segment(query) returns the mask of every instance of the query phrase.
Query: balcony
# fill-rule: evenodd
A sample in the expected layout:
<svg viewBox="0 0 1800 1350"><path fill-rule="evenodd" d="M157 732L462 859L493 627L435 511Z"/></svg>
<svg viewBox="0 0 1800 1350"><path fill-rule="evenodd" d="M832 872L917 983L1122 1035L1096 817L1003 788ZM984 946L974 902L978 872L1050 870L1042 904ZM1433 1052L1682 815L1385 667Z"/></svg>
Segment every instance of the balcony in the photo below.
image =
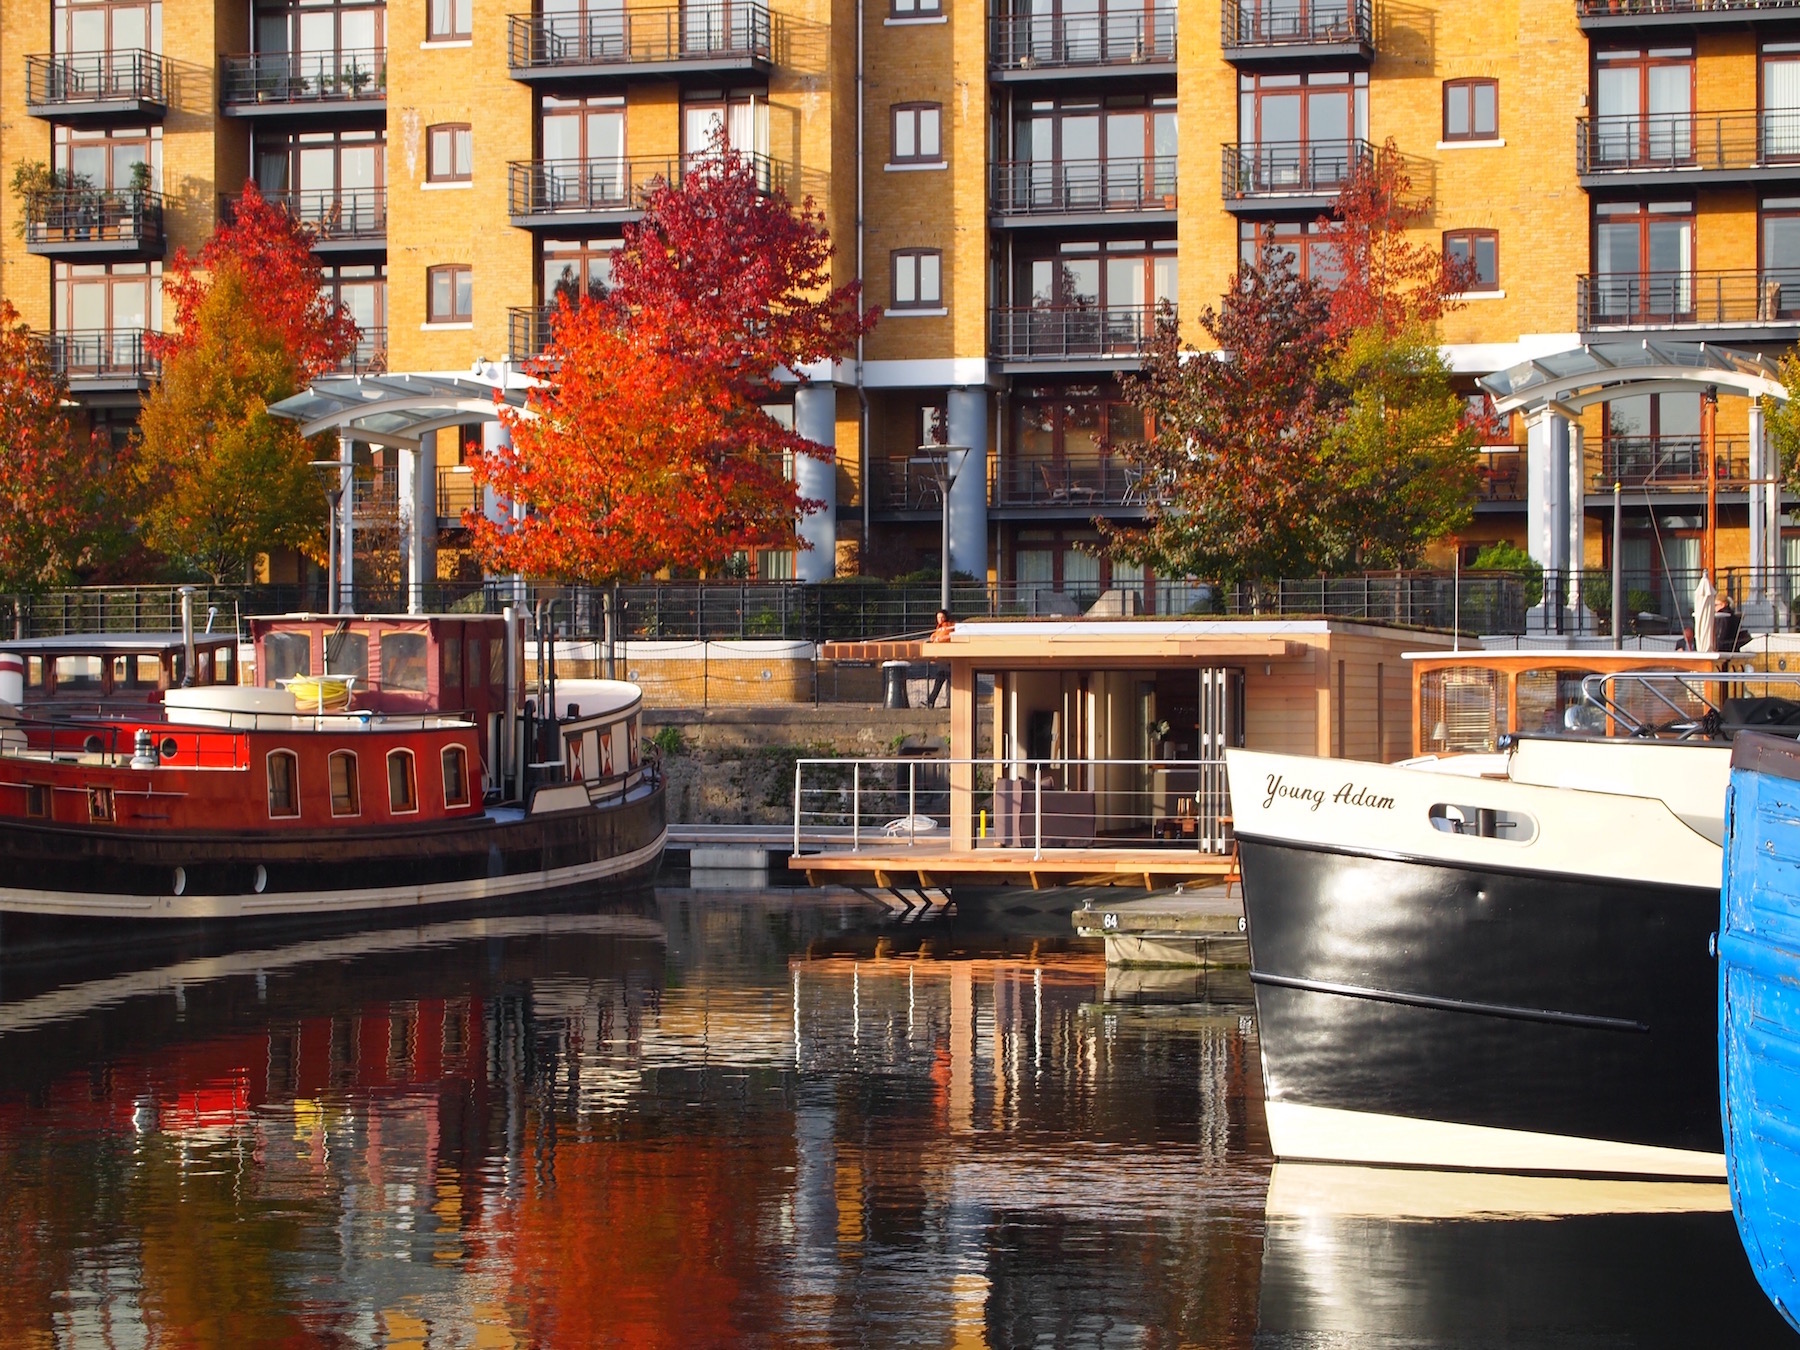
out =
<svg viewBox="0 0 1800 1350"><path fill-rule="evenodd" d="M516 363L536 359L549 343L551 335L551 316L555 311L554 305L514 307L508 309L509 342L508 347L509 360Z"/></svg>
<svg viewBox="0 0 1800 1350"><path fill-rule="evenodd" d="M1172 304L1097 307L1059 306L996 309L990 312L990 349L992 357L1002 362L1004 368L1083 371L1133 368L1156 333L1159 318L1175 319Z"/></svg>
<svg viewBox="0 0 1800 1350"><path fill-rule="evenodd" d="M1516 447L1490 447L1477 452L1477 504L1498 503L1520 503L1526 500L1525 454Z"/></svg>
<svg viewBox="0 0 1800 1350"><path fill-rule="evenodd" d="M26 57L26 109L34 116L65 122L122 117L159 120L167 113L164 58L144 49L57 55L35 55Z"/></svg>
<svg viewBox="0 0 1800 1350"><path fill-rule="evenodd" d="M158 364L149 356L145 343L146 331L136 328L92 330L67 330L36 335L46 345L53 371L66 382L73 395L147 390L158 373Z"/></svg>
<svg viewBox="0 0 1800 1350"><path fill-rule="evenodd" d="M263 193L265 200L282 208L313 231L313 252L322 254L363 252L385 248L387 229L387 205L385 188L327 189ZM229 220L243 197L237 195L221 198L221 218Z"/></svg>
<svg viewBox="0 0 1800 1350"><path fill-rule="evenodd" d="M1781 268L1758 271L1668 271L1627 274L1584 275L1578 278L1578 328L1584 333L1609 330L1652 329L1705 329L1710 340L1751 340L1800 333L1800 268Z"/></svg>
<svg viewBox="0 0 1800 1350"><path fill-rule="evenodd" d="M337 366L334 373L347 376L379 375L387 372L387 328L384 326L361 328L355 347Z"/></svg>
<svg viewBox="0 0 1800 1350"><path fill-rule="evenodd" d="M1175 218L1177 161L1173 156L1139 159L1020 161L999 162L991 168L990 206L997 226L1063 226L1080 224L1101 217L1120 224L1169 222Z"/></svg>
<svg viewBox="0 0 1800 1350"><path fill-rule="evenodd" d="M1676 494L1700 494L1706 491L1706 459L1699 436L1662 436L1608 437L1602 445L1599 471L1593 475L1588 491L1609 496L1615 483L1632 490ZM1746 492L1750 484L1749 441L1742 438L1719 438L1714 441L1713 458L1718 487L1723 491Z"/></svg>
<svg viewBox="0 0 1800 1350"><path fill-rule="evenodd" d="M264 53L221 57L221 102L224 112L236 116L290 116L311 111L327 111L340 114L384 114L386 107L386 51L382 48L356 50Z"/></svg>
<svg viewBox="0 0 1800 1350"><path fill-rule="evenodd" d="M1025 82L1104 73L1116 76L1125 68L1149 66L1161 75L1173 69L1176 52L1176 11L1173 5L1158 4L1150 10L1140 6L1115 12L1104 10L1083 13L1004 15L991 20L990 66L1001 82Z"/></svg>
<svg viewBox="0 0 1800 1350"><path fill-rule="evenodd" d="M1681 113L1583 118L1577 124L1577 168L1584 186L1729 184L1800 178L1800 113L1742 111L1704 114Z"/></svg>
<svg viewBox="0 0 1800 1350"><path fill-rule="evenodd" d="M1241 65L1275 61L1314 60L1336 62L1367 62L1374 57L1374 35L1371 0L1222 0L1221 43L1225 60Z"/></svg>
<svg viewBox="0 0 1800 1350"><path fill-rule="evenodd" d="M684 72L702 75L729 75L748 72L767 73L773 66L772 26L768 8L751 0L726 0L664 8L615 10L605 12L515 14L508 17L509 66L514 79L534 83Z"/></svg>
<svg viewBox="0 0 1800 1350"><path fill-rule="evenodd" d="M60 259L120 259L161 257L164 247L162 194L146 190L107 191L77 187L30 194L25 201L25 241L28 253Z"/></svg>
<svg viewBox="0 0 1800 1350"><path fill-rule="evenodd" d="M1012 510L1028 513L1068 511L1090 516L1094 514L1131 514L1142 511L1157 496L1156 485L1148 480L1144 470L1115 455L1097 455L1049 461L1002 456L995 468L990 494L991 506L1002 513Z"/></svg>
<svg viewBox="0 0 1800 1350"><path fill-rule="evenodd" d="M474 480L472 469L467 464L438 468L437 473L437 500L436 513L440 527L461 527L464 512L479 509L481 494Z"/></svg>
<svg viewBox="0 0 1800 1350"><path fill-rule="evenodd" d="M1241 214L1297 211L1326 212L1354 172L1373 165L1373 149L1367 141L1354 139L1320 142L1279 142L1228 144L1222 148L1222 190L1226 209Z"/></svg>
<svg viewBox="0 0 1800 1350"><path fill-rule="evenodd" d="M509 164L509 213L515 226L613 224L642 214L644 196L658 181L679 182L681 161L672 157L617 158L520 161ZM759 180L766 187L766 160L759 168Z"/></svg>
<svg viewBox="0 0 1800 1350"><path fill-rule="evenodd" d="M1690 30L1704 28L1740 28L1751 24L1790 22L1800 17L1800 0L1576 0L1576 14L1580 27L1586 32L1615 32L1635 30Z"/></svg>

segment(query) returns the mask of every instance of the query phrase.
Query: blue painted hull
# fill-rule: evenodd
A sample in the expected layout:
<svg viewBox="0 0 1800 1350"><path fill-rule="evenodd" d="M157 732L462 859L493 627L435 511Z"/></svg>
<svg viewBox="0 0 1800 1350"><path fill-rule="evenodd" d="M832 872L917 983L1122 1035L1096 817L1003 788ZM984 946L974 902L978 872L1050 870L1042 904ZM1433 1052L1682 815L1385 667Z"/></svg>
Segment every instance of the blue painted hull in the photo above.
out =
<svg viewBox="0 0 1800 1350"><path fill-rule="evenodd" d="M1800 1330L1800 750L1793 741L1745 735L1733 749L1719 937L1719 1051L1722 1121L1731 1198L1741 1239L1759 1283L1790 1324Z"/></svg>

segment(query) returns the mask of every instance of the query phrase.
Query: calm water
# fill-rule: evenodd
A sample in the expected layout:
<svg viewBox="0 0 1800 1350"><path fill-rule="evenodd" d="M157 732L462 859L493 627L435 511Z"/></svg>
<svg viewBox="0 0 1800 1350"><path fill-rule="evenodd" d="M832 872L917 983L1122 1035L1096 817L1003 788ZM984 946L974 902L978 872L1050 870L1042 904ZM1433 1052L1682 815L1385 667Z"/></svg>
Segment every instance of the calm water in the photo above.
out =
<svg viewBox="0 0 1800 1350"><path fill-rule="evenodd" d="M140 952L80 968L0 967L0 1346L1111 1346L1299 1347L1796 1345L1753 1285L1719 1189L1496 1180L1271 1166L1262 1121L1253 1012L1243 975L1110 984L1098 954L1061 937L1063 919L886 927L867 909L806 896L728 897L665 891L600 911L452 923L205 954Z"/></svg>

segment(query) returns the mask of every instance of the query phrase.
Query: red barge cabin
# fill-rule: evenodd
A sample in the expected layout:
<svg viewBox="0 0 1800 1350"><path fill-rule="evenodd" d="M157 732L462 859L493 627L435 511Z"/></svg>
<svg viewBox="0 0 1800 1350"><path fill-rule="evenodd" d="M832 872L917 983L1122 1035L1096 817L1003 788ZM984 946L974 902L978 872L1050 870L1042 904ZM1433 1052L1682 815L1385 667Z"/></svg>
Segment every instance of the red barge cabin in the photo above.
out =
<svg viewBox="0 0 1800 1350"><path fill-rule="evenodd" d="M0 871L0 952L18 932L17 915L122 920L199 920L418 908L534 895L550 888L648 878L660 860L665 834L661 776L640 750L641 694L633 684L607 683L542 743L565 748L561 761L527 763L518 629L497 616L300 616L252 620L259 685L170 685L158 674L160 705L60 707L56 669L66 651L44 647L47 701L21 710L0 702ZM130 676L140 652L123 636L99 646L102 694L117 658ZM160 652L161 634L138 644ZM82 639L42 640L75 649Z"/></svg>

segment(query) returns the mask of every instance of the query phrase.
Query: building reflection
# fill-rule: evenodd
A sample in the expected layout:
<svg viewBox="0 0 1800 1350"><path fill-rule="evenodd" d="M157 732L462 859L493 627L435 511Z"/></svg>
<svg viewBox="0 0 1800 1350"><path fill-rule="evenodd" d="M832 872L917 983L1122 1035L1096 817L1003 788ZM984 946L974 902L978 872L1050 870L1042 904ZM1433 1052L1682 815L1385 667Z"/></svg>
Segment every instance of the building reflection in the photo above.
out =
<svg viewBox="0 0 1800 1350"><path fill-rule="evenodd" d="M13 1286L0 1303L0 1344L332 1343L529 1345L877 1342L934 1345L1080 1342L1250 1344L1266 1171L1248 985L1177 1005L1106 1002L1099 955L1055 949L967 952L945 934L896 942L847 933L848 913L825 905L702 903L677 895L642 913L489 920L336 939L76 981L0 1005L0 1249Z"/></svg>

